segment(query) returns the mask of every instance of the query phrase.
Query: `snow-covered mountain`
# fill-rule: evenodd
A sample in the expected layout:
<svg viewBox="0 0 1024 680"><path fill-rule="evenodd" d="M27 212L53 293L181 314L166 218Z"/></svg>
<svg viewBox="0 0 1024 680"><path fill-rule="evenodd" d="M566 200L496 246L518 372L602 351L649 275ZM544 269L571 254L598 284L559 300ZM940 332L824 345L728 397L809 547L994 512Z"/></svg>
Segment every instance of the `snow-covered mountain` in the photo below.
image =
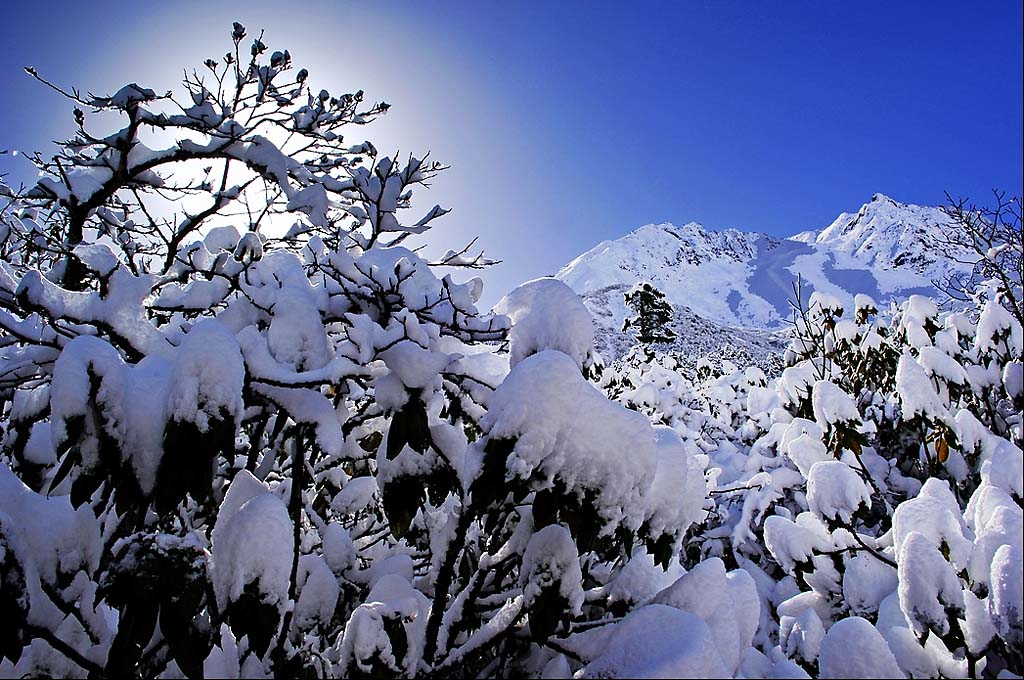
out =
<svg viewBox="0 0 1024 680"><path fill-rule="evenodd" d="M649 281L663 292L678 310L675 325L682 336L706 337L709 341L680 349L711 351L727 337L734 342L741 339L770 352L779 342L775 334L791 316L788 304L797 274L802 278L804 295L816 290L833 294L849 305L856 293L868 293L881 304L917 293L935 295L933 282L967 266L955 260L968 259L966 253L954 254L935 246L935 235L949 224L949 217L939 208L900 203L882 194L877 194L857 212L840 214L833 223L819 231L805 231L787 239L733 229L714 231L693 222L679 227L669 223L643 226L619 239L602 242L561 269L556 276L582 295L599 325L599 347L606 355L619 356L630 341L619 331L626 313L622 293L639 281Z"/></svg>

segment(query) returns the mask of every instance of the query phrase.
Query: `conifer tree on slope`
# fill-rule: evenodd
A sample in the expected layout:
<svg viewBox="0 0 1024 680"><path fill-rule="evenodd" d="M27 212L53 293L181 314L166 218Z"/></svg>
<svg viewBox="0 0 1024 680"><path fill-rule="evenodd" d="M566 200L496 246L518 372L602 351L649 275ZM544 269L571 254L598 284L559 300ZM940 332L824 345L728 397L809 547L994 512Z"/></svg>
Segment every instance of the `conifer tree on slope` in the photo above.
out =
<svg viewBox="0 0 1024 680"><path fill-rule="evenodd" d="M671 342L676 338L676 334L669 326L672 316L672 307L666 300L663 292L646 282L640 282L624 295L626 304L635 314L626 319L623 326L623 332L633 328L639 342L645 345Z"/></svg>

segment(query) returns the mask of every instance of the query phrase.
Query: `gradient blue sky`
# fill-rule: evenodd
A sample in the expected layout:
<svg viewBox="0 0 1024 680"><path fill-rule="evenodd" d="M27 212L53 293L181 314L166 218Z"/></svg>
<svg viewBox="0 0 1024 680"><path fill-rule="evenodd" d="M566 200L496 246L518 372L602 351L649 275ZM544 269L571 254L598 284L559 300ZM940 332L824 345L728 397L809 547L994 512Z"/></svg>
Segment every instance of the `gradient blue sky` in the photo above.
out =
<svg viewBox="0 0 1024 680"><path fill-rule="evenodd" d="M253 31L266 27L270 48L289 48L297 65L309 66L314 85L338 91L365 88L369 97L394 103L392 114L364 131L379 147L432 153L452 165L418 205L440 202L455 208L432 238L443 249L478 234L489 253L506 261L487 275L487 303L522 280L552 273L583 250L649 222L696 220L715 228L736 227L786 235L829 224L840 211L856 209L878 190L904 202L940 204L945 191L984 200L993 186L1019 195L1022 190L1022 2L614 2L498 3L442 2L195 2L21 2L5 4L3 39L0 43L0 148L37 149L72 130L71 107L24 75L20 67L31 63L50 79L103 93L132 80L161 91L180 81L181 68L227 51L230 22L237 18ZM0 172L24 172L18 160L0 156Z"/></svg>

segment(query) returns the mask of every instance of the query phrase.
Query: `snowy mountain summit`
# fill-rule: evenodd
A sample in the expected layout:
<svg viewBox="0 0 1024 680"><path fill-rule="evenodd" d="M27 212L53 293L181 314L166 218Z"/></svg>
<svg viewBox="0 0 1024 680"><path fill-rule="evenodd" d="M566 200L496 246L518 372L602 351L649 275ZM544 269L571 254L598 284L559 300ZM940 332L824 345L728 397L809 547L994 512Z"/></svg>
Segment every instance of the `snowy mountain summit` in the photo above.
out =
<svg viewBox="0 0 1024 680"><path fill-rule="evenodd" d="M602 242L563 267L556 276L582 295L598 324L604 342L599 343L604 353L618 356L627 340L619 331L626 312L622 294L639 281L648 281L665 293L680 315L690 317L690 323L679 322L683 336L695 330L716 338L724 325L734 337L737 328L747 329L755 344L768 332L782 329L791 312L786 301L793 297L793 281L800 275L806 296L815 290L834 295L850 306L856 293L870 294L881 306L916 293L936 295L933 282L967 266L955 260L969 259L966 253L954 257L936 244L936 235L950 223L943 209L902 203L877 193L855 213L842 213L825 229L803 232L786 239L737 229L712 230L694 222L679 226L668 223L643 226L619 239Z"/></svg>

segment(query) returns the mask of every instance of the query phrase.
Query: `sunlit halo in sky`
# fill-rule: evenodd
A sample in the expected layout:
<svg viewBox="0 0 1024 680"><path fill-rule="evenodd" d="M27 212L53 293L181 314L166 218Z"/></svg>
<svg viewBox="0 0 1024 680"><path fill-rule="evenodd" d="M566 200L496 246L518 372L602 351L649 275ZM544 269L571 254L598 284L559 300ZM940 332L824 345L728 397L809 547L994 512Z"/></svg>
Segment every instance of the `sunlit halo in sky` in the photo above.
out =
<svg viewBox="0 0 1024 680"><path fill-rule="evenodd" d="M182 14L189 13L180 6L163 6L148 17L144 25L114 41L105 42L81 67L76 84L97 94L112 92L131 80L160 93L170 89L180 93L184 68L201 70L204 58L219 58L231 48L230 29L233 20L239 20L249 29L246 44L264 30L264 41L271 51L289 49L296 67L310 70L309 86L336 94L364 89L368 101L387 101L393 105L388 114L365 126L351 126L345 135L353 144L370 139L382 155L420 156L429 151L432 158L452 167L432 181L430 188L414 191L412 213L425 212L436 202L454 211L436 222L423 252L432 255L459 248L478 236L477 246L492 252L501 251L503 236L481 220L494 200L485 198L507 190L515 162L513 149L504 148L512 136L504 126L504 116L475 85L476 75L445 53L441 43L425 41L402 22L400 14L367 22L365 10L347 36L345 7L331 7L332 21L296 22L293 11L282 6L246 5L243 16L229 7L202 8L203 22L179 29ZM510 281L490 282L483 302L492 303L521 278L514 275ZM55 136L71 134L71 126L62 114L52 125Z"/></svg>

